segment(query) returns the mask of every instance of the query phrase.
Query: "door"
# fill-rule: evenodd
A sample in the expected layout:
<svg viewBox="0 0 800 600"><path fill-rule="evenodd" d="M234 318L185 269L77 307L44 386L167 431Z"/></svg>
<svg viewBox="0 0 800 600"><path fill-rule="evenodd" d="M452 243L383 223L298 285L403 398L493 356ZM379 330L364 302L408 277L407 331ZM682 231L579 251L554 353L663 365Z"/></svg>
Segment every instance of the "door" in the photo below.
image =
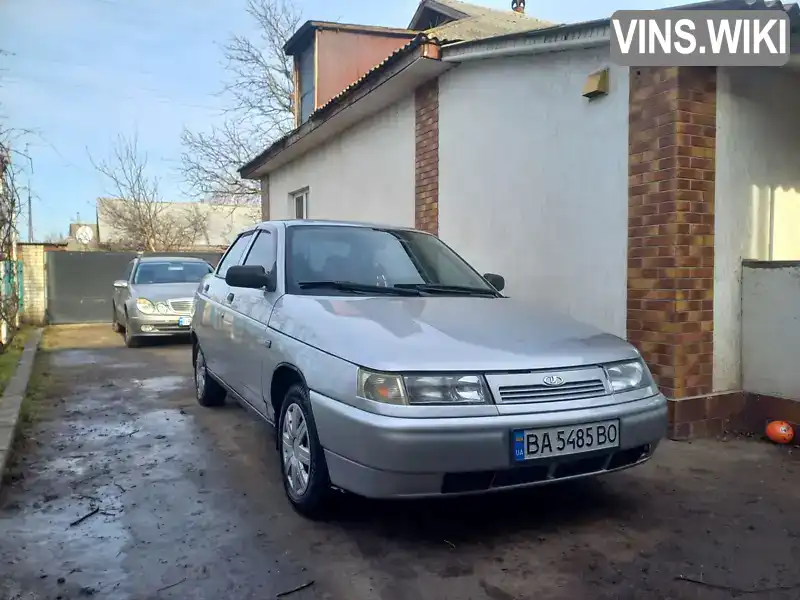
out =
<svg viewBox="0 0 800 600"><path fill-rule="evenodd" d="M238 264L253 239L253 232L249 231L242 234L235 240L221 260L214 275L206 280L198 290L198 305L194 314L200 319L195 322L194 329L206 360L206 364L210 371L238 393L230 365L235 364L237 349L230 311L231 300L229 287L225 281L225 275L230 267Z"/></svg>
<svg viewBox="0 0 800 600"><path fill-rule="evenodd" d="M125 320L124 307L129 296L130 292L128 287L116 287L115 285L113 292L113 299L114 315L117 322L118 323L124 324ZM130 285L133 268L136 261L134 260L128 263L123 275L120 279L125 281Z"/></svg>
<svg viewBox="0 0 800 600"><path fill-rule="evenodd" d="M272 351L272 341L268 333L268 323L275 302L280 295L279 291L269 292L262 290L239 288L230 288L229 293L235 294L231 305L234 322L234 329L240 332L242 353L235 367L237 379L241 380L243 397L266 417L266 409L265 398L269 395L262 393L262 375L265 363ZM277 231L272 227L259 231L244 260L243 265L261 265L267 272L274 271L277 267Z"/></svg>

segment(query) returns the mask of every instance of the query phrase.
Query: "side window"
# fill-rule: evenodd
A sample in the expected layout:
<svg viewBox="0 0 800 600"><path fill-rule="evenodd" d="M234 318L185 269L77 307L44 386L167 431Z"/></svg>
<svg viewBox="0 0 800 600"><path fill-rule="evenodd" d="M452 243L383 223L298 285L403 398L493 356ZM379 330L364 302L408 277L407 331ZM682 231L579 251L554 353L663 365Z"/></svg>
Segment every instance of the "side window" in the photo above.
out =
<svg viewBox="0 0 800 600"><path fill-rule="evenodd" d="M133 269L134 263L134 261L130 261L132 262L129 262L125 270L123 278L124 280L129 281Z"/></svg>
<svg viewBox="0 0 800 600"><path fill-rule="evenodd" d="M244 265L262 265L267 272L272 270L275 265L277 258L277 249L274 236L269 231L260 231L249 252L244 262Z"/></svg>
<svg viewBox="0 0 800 600"><path fill-rule="evenodd" d="M251 239L252 232L248 232L241 235L230 247L225 255L219 263L216 274L217 277L224 278L228 269L232 266L238 265L245 250Z"/></svg>

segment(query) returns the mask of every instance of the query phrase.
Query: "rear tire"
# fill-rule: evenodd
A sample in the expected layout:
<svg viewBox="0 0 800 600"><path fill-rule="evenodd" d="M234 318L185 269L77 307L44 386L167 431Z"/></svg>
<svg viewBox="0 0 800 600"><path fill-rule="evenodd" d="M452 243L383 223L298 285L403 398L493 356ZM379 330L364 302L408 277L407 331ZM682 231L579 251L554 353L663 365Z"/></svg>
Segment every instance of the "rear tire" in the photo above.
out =
<svg viewBox="0 0 800 600"><path fill-rule="evenodd" d="M329 513L332 493L328 470L323 449L320 443L307 391L303 385L295 384L288 391L282 404L277 432L279 453L284 490L294 509L305 517L315 520L325 518Z"/></svg>
<svg viewBox="0 0 800 600"><path fill-rule="evenodd" d="M217 407L223 405L225 401L227 393L221 385L209 375L202 350L198 345L194 362L194 377L195 381L196 397L198 404L204 407Z"/></svg>

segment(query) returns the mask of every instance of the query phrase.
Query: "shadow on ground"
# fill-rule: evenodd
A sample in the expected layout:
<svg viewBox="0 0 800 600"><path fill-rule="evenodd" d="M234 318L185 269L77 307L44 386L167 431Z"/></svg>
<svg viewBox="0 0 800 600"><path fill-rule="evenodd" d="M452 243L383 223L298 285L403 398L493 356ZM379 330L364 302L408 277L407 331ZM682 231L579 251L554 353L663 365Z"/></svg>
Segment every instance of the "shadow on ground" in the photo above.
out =
<svg viewBox="0 0 800 600"><path fill-rule="evenodd" d="M272 433L232 404L217 410L202 409L193 401L189 345L164 343L129 350L106 326L50 330L43 356L50 378L38 421L14 479L0 499L0 598L123 598L264 599L314 581L289 599L384 600L643 599L721 600L749 590L748 596L771 599L800 597L800 586L800 519L797 456L787 450L752 441L665 443L651 464L607 478L481 498L417 502L373 502L341 494L331 521L316 524L298 517L284 500Z"/></svg>

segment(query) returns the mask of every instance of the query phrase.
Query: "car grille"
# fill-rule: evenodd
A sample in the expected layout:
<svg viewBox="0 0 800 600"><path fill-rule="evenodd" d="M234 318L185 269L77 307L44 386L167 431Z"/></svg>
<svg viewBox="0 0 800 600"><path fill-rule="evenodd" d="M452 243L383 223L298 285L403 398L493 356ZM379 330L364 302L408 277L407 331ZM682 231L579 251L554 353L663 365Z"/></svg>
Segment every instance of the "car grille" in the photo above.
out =
<svg viewBox="0 0 800 600"><path fill-rule="evenodd" d="M570 400L576 400L603 396L607 394L603 381L599 379L581 381L567 382L558 387L551 387L540 384L498 386L498 390L503 403L548 402L558 402Z"/></svg>
<svg viewBox="0 0 800 600"><path fill-rule="evenodd" d="M194 306L194 300L188 299L183 299L179 300L169 300L168 303L171 310L176 313L189 315L192 314Z"/></svg>

